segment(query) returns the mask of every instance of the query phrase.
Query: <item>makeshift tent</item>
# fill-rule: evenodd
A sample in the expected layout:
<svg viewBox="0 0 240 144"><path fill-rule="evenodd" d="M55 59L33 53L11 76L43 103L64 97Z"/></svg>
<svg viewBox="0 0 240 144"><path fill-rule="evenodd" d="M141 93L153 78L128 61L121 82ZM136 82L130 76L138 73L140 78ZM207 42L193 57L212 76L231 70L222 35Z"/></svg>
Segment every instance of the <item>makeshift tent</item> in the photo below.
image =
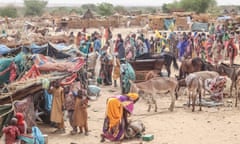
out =
<svg viewBox="0 0 240 144"><path fill-rule="evenodd" d="M13 106L10 104L6 104L4 105L0 105L0 137L2 134L2 128L6 125L7 125L10 119L12 118L13 114Z"/></svg>
<svg viewBox="0 0 240 144"><path fill-rule="evenodd" d="M58 47L60 46L56 47L54 47L56 46L50 43L49 43L41 46L39 46L35 44L30 45L30 47L25 47L25 49L29 49L32 53L37 54L43 54L43 55L52 57L57 59L61 59L70 57L70 55L65 53L60 50L61 49L65 49L63 48Z"/></svg>
<svg viewBox="0 0 240 144"><path fill-rule="evenodd" d="M3 55L8 53L12 50L9 48L5 45L0 45L0 55Z"/></svg>
<svg viewBox="0 0 240 144"><path fill-rule="evenodd" d="M61 72L65 71L66 72L75 72L79 71L81 67L85 64L85 62L83 58L79 57L73 59L69 59L65 61L57 61L52 58L45 56L44 56L40 54L34 54L32 58L34 63L40 71L41 72L57 71Z"/></svg>
<svg viewBox="0 0 240 144"><path fill-rule="evenodd" d="M207 32L208 30L208 23L206 23L194 22L191 27L191 30L194 31L200 31L203 32L201 31Z"/></svg>
<svg viewBox="0 0 240 144"><path fill-rule="evenodd" d="M175 23L175 19L171 18L165 18L164 21L164 28L165 30L169 30L170 26L174 24Z"/></svg>
<svg viewBox="0 0 240 144"><path fill-rule="evenodd" d="M22 52L17 55L17 56L9 58L1 58L0 61L0 72L2 72L8 68L11 64L13 62L16 64L17 68L17 74L20 74L26 70L27 70L27 65L28 67L27 60L27 55ZM10 73L8 70L7 72L0 76L0 84L2 84L8 82L9 82Z"/></svg>

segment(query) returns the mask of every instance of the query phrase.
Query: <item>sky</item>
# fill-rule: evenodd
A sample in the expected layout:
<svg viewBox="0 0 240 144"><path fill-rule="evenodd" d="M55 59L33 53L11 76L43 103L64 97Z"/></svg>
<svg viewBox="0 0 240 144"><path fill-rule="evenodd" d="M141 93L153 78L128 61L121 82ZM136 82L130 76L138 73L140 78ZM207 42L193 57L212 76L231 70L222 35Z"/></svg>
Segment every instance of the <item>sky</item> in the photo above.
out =
<svg viewBox="0 0 240 144"><path fill-rule="evenodd" d="M49 5L63 5L61 6L68 5L78 5L89 3L93 3L98 4L96 3L106 2L111 3L115 5L132 6L160 6L165 3L169 3L175 1L173 0L48 0ZM216 0L218 3L218 5L240 5L240 0ZM0 3L5 3L3 4L10 3L18 3L18 4L23 2L23 0L0 0Z"/></svg>

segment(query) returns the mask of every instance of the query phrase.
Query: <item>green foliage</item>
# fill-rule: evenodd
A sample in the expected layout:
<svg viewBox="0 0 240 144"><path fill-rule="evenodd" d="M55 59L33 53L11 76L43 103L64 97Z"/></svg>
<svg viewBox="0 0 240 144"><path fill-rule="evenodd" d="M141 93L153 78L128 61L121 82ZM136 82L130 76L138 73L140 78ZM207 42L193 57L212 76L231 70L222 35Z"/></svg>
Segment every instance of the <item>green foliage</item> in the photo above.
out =
<svg viewBox="0 0 240 144"><path fill-rule="evenodd" d="M125 9L125 7L119 5L114 7L114 11L118 13L124 13L128 11Z"/></svg>
<svg viewBox="0 0 240 144"><path fill-rule="evenodd" d="M80 15L84 13L83 12L81 8L75 9L77 8L72 8L74 9L71 9L69 13L73 13L80 14Z"/></svg>
<svg viewBox="0 0 240 144"><path fill-rule="evenodd" d="M98 13L103 16L109 16L113 14L114 10L114 6L113 5L109 3L104 2L102 3L101 3L97 5Z"/></svg>
<svg viewBox="0 0 240 144"><path fill-rule="evenodd" d="M28 16L38 16L42 15L42 14L44 10L47 5L48 1L40 0L24 0L25 10L25 15Z"/></svg>
<svg viewBox="0 0 240 144"><path fill-rule="evenodd" d="M217 4L216 0L180 0L179 2L177 1L172 2L174 3L164 4L162 7L163 12L169 12L173 10L182 9L186 11L195 11L197 13L205 13L208 9L209 7L213 7L217 5Z"/></svg>
<svg viewBox="0 0 240 144"><path fill-rule="evenodd" d="M17 15L17 8L11 5L4 7L0 9L0 15L4 17L9 17L13 18L17 17L18 13Z"/></svg>
<svg viewBox="0 0 240 144"><path fill-rule="evenodd" d="M81 10L82 8L84 12L85 11L88 9L90 9L92 11L97 11L97 6L94 4L84 4L81 6Z"/></svg>

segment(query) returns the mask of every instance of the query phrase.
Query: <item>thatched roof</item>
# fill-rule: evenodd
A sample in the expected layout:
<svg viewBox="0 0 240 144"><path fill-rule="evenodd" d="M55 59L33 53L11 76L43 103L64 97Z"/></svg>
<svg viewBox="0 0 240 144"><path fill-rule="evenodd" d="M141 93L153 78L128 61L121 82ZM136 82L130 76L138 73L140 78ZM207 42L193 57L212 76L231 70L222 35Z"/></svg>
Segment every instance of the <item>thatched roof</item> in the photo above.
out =
<svg viewBox="0 0 240 144"><path fill-rule="evenodd" d="M90 9L88 9L83 16L83 19L93 19L94 17Z"/></svg>

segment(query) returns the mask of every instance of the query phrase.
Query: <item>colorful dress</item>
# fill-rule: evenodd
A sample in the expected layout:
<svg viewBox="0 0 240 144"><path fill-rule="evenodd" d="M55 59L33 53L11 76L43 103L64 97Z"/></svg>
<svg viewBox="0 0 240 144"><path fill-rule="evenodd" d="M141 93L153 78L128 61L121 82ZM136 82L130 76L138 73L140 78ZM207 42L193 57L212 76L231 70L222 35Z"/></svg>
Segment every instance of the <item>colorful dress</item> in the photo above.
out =
<svg viewBox="0 0 240 144"><path fill-rule="evenodd" d="M103 132L102 137L103 137L111 141L118 141L123 139L124 138L124 134L128 123L127 118L128 114L131 114L133 111L134 106L134 102L137 98L138 100L138 95L134 93L130 94L126 95L128 96L122 95L116 96L108 98L107 100L106 117L104 121L103 128Z"/></svg>

